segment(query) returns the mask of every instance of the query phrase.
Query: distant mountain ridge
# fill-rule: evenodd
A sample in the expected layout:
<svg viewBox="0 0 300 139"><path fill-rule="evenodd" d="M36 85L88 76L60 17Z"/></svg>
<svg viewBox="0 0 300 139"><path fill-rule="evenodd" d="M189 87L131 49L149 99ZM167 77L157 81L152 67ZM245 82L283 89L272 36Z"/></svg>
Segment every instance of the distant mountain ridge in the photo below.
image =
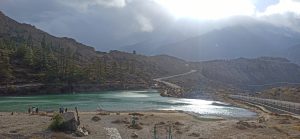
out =
<svg viewBox="0 0 300 139"><path fill-rule="evenodd" d="M143 53L148 54L149 51L152 54L165 54L174 56L190 61L199 61L219 59L233 59L241 57L254 58L263 56L278 57L284 57L289 59L296 63L300 63L300 61L293 58L288 55L290 48L300 43L300 33L284 27L278 27L270 24L257 22L253 23L247 23L239 24L218 29L209 32L198 36L188 38L184 40L179 40L175 42L168 44L163 44L159 46L151 47L151 43L144 42L140 44L136 44L131 46L127 46L126 49L131 50L137 50Z"/></svg>

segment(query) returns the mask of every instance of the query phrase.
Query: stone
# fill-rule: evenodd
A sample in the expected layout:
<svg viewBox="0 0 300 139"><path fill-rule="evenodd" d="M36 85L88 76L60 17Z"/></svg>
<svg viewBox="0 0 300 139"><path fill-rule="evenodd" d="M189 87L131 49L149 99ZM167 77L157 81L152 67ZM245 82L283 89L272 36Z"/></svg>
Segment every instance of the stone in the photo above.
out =
<svg viewBox="0 0 300 139"><path fill-rule="evenodd" d="M188 136L196 137L200 137L200 134L198 133L192 132L194 133L189 134Z"/></svg>
<svg viewBox="0 0 300 139"><path fill-rule="evenodd" d="M159 125L164 125L166 123L162 121L157 124Z"/></svg>
<svg viewBox="0 0 300 139"><path fill-rule="evenodd" d="M84 128L81 128L79 127L74 134L78 137L82 137L87 136L89 135L88 131Z"/></svg>
<svg viewBox="0 0 300 139"><path fill-rule="evenodd" d="M177 121L176 123L175 121L175 125L185 125L182 123Z"/></svg>
<svg viewBox="0 0 300 139"><path fill-rule="evenodd" d="M101 118L97 116L93 116L91 120L95 122L97 122L101 120Z"/></svg>
<svg viewBox="0 0 300 139"><path fill-rule="evenodd" d="M244 130L248 128L255 128L253 129L260 128L264 128L266 127L260 124L257 124L253 122L240 121L236 123L236 128L243 130Z"/></svg>
<svg viewBox="0 0 300 139"><path fill-rule="evenodd" d="M182 131L178 130L177 129L175 133L178 134L182 134Z"/></svg>
<svg viewBox="0 0 300 139"><path fill-rule="evenodd" d="M66 131L76 131L78 127L77 120L75 116L75 113L73 112L65 112L67 113L63 113L62 116L64 120L62 124L63 129Z"/></svg>
<svg viewBox="0 0 300 139"><path fill-rule="evenodd" d="M140 130L144 128L138 124L133 124L135 125L130 125L127 127L131 129L135 129Z"/></svg>
<svg viewBox="0 0 300 139"><path fill-rule="evenodd" d="M258 118L258 122L261 123L267 122L266 121L266 119L262 116Z"/></svg>
<svg viewBox="0 0 300 139"><path fill-rule="evenodd" d="M115 124L119 124L123 122L119 119L115 119L117 120L111 121L111 123Z"/></svg>
<svg viewBox="0 0 300 139"><path fill-rule="evenodd" d="M144 116L144 114L135 112L134 113L130 113L127 115L140 116Z"/></svg>
<svg viewBox="0 0 300 139"><path fill-rule="evenodd" d="M138 138L138 134L135 132L134 131L131 135L132 138Z"/></svg>
<svg viewBox="0 0 300 139"><path fill-rule="evenodd" d="M283 119L279 121L279 124L291 124L291 122L287 119Z"/></svg>

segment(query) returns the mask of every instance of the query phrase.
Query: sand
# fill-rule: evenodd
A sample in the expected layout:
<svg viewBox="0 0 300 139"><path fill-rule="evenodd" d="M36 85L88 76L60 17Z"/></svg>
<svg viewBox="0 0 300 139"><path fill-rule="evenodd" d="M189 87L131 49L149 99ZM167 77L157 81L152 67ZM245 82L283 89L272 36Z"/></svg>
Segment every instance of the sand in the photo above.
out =
<svg viewBox="0 0 300 139"><path fill-rule="evenodd" d="M108 133L107 129L116 129L123 139L130 139L133 134L137 135L139 139L151 139L154 135L154 125L157 124L157 136L161 139L165 139L168 134L169 127L171 127L171 134L174 139L198 139L202 138L215 139L225 138L232 139L271 139L276 138L280 139L293 138L300 138L300 120L286 116L282 116L267 114L257 109L256 110L259 114L257 118L242 121L239 119L223 119L219 118L215 119L209 118L203 118L180 112L174 111L161 111L139 112L141 114L136 121L141 129L135 129L129 128L132 117L128 112L122 112L120 113L112 112L108 115L99 115L99 112L80 112L81 126L85 127L90 133L90 135L83 137L76 137L71 133L52 132L47 129L51 121L51 117L52 113L37 115L31 115L24 113L14 113L14 114L2 112L0 114L0 139L13 138L66 138L99 139L109 139ZM92 120L93 116L97 116L102 120L96 121Z"/></svg>

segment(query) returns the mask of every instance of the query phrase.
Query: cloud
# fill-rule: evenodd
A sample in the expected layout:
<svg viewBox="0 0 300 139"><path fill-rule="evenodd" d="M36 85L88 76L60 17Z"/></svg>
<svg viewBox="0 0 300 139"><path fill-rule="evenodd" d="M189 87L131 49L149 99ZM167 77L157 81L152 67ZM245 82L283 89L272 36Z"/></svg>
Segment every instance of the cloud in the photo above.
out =
<svg viewBox="0 0 300 139"><path fill-rule="evenodd" d="M126 0L60 0L59 2L63 3L62 4L76 8L79 10L83 11L87 11L90 7L97 6L102 6L110 8L122 8L126 6Z"/></svg>
<svg viewBox="0 0 300 139"><path fill-rule="evenodd" d="M140 26L140 30L144 32L151 32L155 29L154 28L150 20L151 19L149 19L142 15L137 15L136 18Z"/></svg>
<svg viewBox="0 0 300 139"><path fill-rule="evenodd" d="M265 12L258 13L257 16L262 20L266 22L274 24L274 25L287 27L297 31L300 31L300 0L280 0L279 3L272 5L266 8Z"/></svg>
<svg viewBox="0 0 300 139"><path fill-rule="evenodd" d="M199 0L153 0L156 2L167 8L172 14L178 18L187 18L185 17L203 20L211 19L218 20L222 18L226 18L234 16L250 16L254 15L255 11L255 6L252 0Z"/></svg>
<svg viewBox="0 0 300 139"><path fill-rule="evenodd" d="M238 20L233 18L227 18L228 22L223 19L217 19L212 21L208 20L196 20L192 17L207 18L217 18L235 15L239 16L255 18L278 25L292 28L300 31L299 8L299 0L263 0L227 0L225 1L215 0L126 0L0 0L0 10L10 17L20 22L32 24L45 31L56 36L67 36L75 39L82 43L96 47L99 50L105 50L115 49L123 45L127 45L149 40L152 38L158 38L162 40L171 36L178 36L170 39L177 41L186 37L190 37L204 33L214 29L229 26L233 24L238 24ZM174 13L180 16L187 16L179 19L174 16ZM167 5L163 5L160 1L168 1ZM259 11L257 11L257 5L260 5L263 4ZM173 6L172 1L178 1ZM259 13L255 16L253 12ZM195 4L185 2L195 2ZM191 14L192 18L188 16Z"/></svg>
<svg viewBox="0 0 300 139"><path fill-rule="evenodd" d="M267 15L282 14L291 13L300 14L300 0L279 0L281 1L277 4L269 6L265 11L266 12L261 13L261 15Z"/></svg>

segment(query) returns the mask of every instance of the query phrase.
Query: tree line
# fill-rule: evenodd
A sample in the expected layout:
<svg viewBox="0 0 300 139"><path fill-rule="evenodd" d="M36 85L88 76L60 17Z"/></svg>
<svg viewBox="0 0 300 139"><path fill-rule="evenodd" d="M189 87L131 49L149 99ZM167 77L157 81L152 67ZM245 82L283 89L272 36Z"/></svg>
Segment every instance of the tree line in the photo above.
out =
<svg viewBox="0 0 300 139"><path fill-rule="evenodd" d="M33 41L32 37L29 35L27 39L13 38L8 39L0 38L0 84L11 84L19 81L18 80L19 76L22 76L29 81L33 82L54 83L61 83L69 85L76 83L84 82L101 84L109 80L114 80L125 81L124 76L131 74L135 74L136 70L135 61L131 60L131 61L126 60L120 61L113 60L107 57L99 57L87 62L82 61L86 61L83 57L77 54L76 51L66 47L64 47L59 44L53 45L53 43L47 41L45 36L37 43ZM22 71L26 75L16 75L15 73Z"/></svg>

